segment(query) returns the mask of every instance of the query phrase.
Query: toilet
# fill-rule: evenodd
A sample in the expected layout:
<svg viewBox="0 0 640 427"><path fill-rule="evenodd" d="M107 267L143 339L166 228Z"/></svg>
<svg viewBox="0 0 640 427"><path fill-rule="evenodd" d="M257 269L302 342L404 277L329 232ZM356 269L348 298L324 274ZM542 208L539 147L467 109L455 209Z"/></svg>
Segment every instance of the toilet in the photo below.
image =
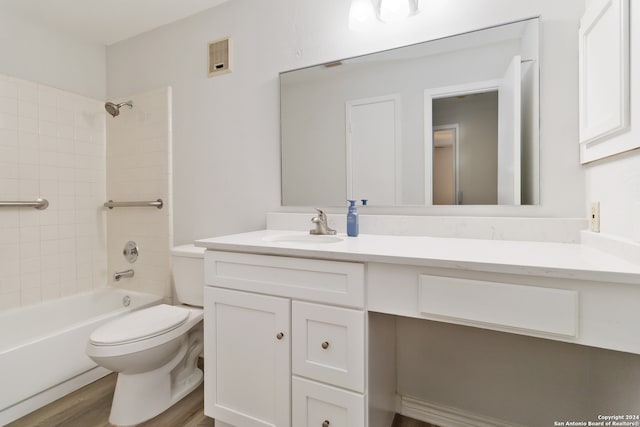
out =
<svg viewBox="0 0 640 427"><path fill-rule="evenodd" d="M197 360L203 349L203 314L204 270L203 259L205 249L189 245L172 248L172 268L177 299L182 305L174 306L163 304L135 311L120 317L96 329L90 336L86 351L88 356L99 365L118 373L109 422L117 426L133 426L152 418L163 412L200 385L203 380L203 373L197 366Z"/></svg>

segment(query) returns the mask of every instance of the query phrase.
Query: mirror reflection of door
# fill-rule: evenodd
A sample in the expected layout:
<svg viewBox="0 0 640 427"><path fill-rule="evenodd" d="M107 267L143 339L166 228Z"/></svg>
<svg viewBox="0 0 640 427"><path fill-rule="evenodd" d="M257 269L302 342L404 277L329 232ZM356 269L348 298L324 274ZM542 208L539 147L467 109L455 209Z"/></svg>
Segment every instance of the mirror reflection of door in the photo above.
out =
<svg viewBox="0 0 640 427"><path fill-rule="evenodd" d="M400 179L401 173L399 110L400 98L396 95L390 95L379 97L350 101L346 103L347 180L347 195L349 199L368 199L371 204L380 205L393 205L401 203Z"/></svg>
<svg viewBox="0 0 640 427"><path fill-rule="evenodd" d="M459 203L458 198L457 177L458 127L457 123L452 125L436 126L433 129L433 205L454 205Z"/></svg>

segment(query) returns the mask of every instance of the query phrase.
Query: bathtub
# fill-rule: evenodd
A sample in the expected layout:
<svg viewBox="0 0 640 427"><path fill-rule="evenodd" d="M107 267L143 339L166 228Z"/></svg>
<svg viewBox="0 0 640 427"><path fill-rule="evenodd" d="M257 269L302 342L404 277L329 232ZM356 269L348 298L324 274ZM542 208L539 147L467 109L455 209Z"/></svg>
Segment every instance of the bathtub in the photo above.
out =
<svg viewBox="0 0 640 427"><path fill-rule="evenodd" d="M52 300L38 304L11 309L0 312L0 425L3 425L55 400L109 373L106 369L98 366L84 354L89 336L94 329L121 314L160 303L162 298L154 295L111 288L97 290Z"/></svg>

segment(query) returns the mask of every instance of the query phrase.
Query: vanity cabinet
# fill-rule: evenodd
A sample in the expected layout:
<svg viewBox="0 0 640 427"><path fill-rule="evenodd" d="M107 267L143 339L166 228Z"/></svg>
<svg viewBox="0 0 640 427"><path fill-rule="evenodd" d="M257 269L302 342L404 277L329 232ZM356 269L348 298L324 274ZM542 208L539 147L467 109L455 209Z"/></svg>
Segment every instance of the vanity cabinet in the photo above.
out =
<svg viewBox="0 0 640 427"><path fill-rule="evenodd" d="M238 253L207 251L205 257L205 360L212 361L205 371L205 414L219 421L237 427L288 426L364 427L366 418L366 313L364 309L364 264L356 263Z"/></svg>
<svg viewBox="0 0 640 427"><path fill-rule="evenodd" d="M442 352L429 353L449 332L453 342L477 331L435 324L452 324L632 353L640 354L637 308L640 292L640 266L588 246L539 242L491 241L405 236L362 235L356 239L321 245L299 239L303 232L290 232L292 238L284 243L272 239L283 235L282 231L266 230L200 241L205 252L205 413L225 427L283 426L304 427L390 427L395 413L440 425L448 422L452 413L466 425L514 425L501 419L485 423L486 417L432 401L423 386L450 384L444 373L458 362L440 358L471 346L459 341ZM500 351L512 337L489 333L490 343L498 345L485 354L488 368L506 360ZM538 344L528 341L536 350L527 361L539 366ZM523 382L530 381L531 375L522 368L513 370ZM504 392L500 397L518 406L520 399ZM477 391L483 392L483 384L477 384Z"/></svg>

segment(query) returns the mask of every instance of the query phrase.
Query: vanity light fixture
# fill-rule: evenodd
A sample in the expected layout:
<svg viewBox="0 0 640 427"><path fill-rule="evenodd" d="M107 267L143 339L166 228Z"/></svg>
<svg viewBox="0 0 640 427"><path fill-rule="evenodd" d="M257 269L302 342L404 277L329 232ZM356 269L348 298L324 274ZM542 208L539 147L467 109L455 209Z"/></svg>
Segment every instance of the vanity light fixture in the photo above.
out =
<svg viewBox="0 0 640 427"><path fill-rule="evenodd" d="M349 27L352 31L359 32L369 29L374 23L376 19L376 13L371 0L352 0L349 13Z"/></svg>
<svg viewBox="0 0 640 427"><path fill-rule="evenodd" d="M395 22L399 21L408 17L410 13L409 4L408 0L381 0L380 3L379 17L381 21L386 22Z"/></svg>
<svg viewBox="0 0 640 427"><path fill-rule="evenodd" d="M370 29L376 21L387 23L396 22L403 20L418 13L418 0L352 0L349 13L349 27L352 31L359 32Z"/></svg>

